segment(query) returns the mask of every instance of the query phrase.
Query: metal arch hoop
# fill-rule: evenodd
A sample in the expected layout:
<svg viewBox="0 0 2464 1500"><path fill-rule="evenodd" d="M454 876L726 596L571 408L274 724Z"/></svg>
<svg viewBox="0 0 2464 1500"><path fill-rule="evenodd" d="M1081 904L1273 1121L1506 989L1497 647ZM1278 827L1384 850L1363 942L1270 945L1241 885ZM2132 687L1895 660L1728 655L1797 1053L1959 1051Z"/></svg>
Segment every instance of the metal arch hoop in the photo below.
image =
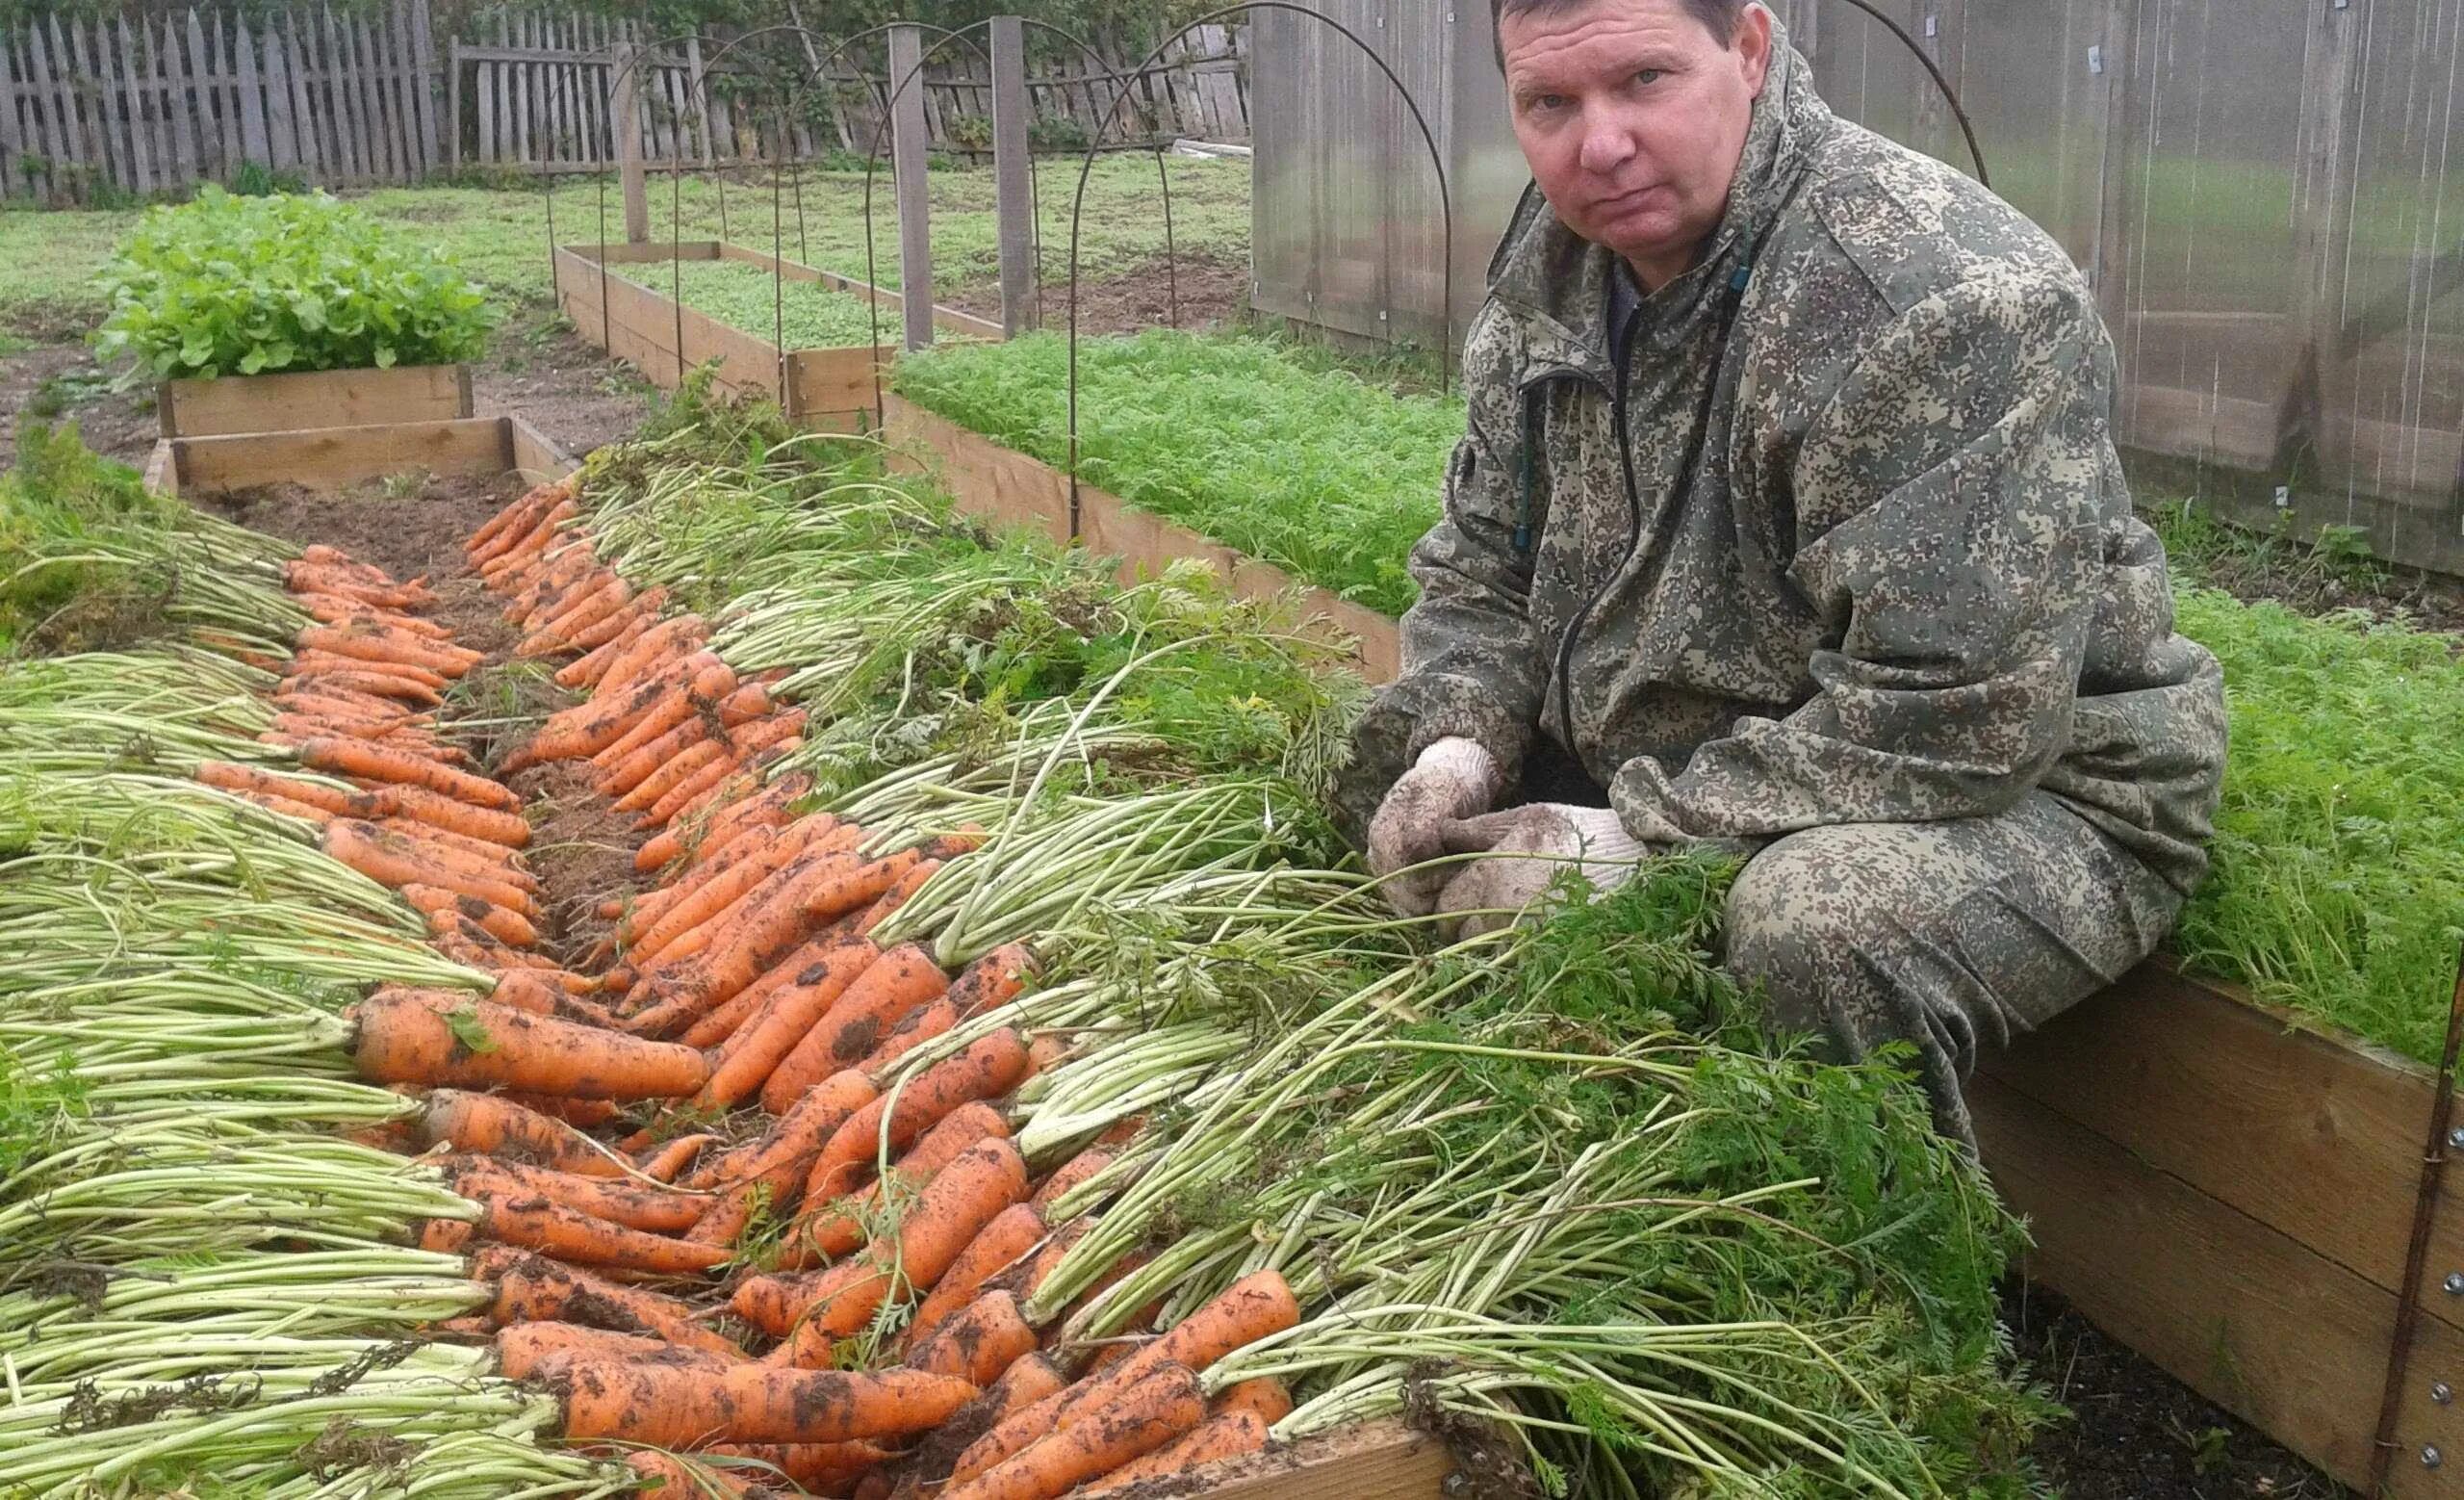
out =
<svg viewBox="0 0 2464 1500"><path fill-rule="evenodd" d="M605 255L607 245L604 197L605 173L595 173L598 237L596 261L603 316L602 345L613 358L612 318ZM699 32L674 35L649 43L630 43L630 55L611 70L608 92L611 100L620 89L630 85L639 60L655 52L699 39ZM680 233L680 162L671 162L671 236ZM560 299L561 288L555 262L552 187L546 188L552 294ZM708 116L707 82L715 58L696 83L700 117L706 134ZM676 340L680 367L683 344L680 295L671 295L676 306ZM672 293L680 294L680 265L677 263L672 277ZM540 175L544 186L549 182L544 164Z"/></svg>
<svg viewBox="0 0 2464 1500"><path fill-rule="evenodd" d="M889 132L895 106L940 50L973 31L989 26L988 20L953 30L923 23L902 23L943 34L920 54L916 65L903 78L893 80L867 158L863 220L865 231L867 285L879 286L876 238L873 227L874 190L883 142ZM1052 33L1078 47L1091 63L1106 67L1106 77L1122 80L1123 88L1098 124L1097 141L1106 125L1116 117L1127 99L1126 81L1134 76L1111 71L1098 51L1086 39L1048 22L1022 15L1023 23ZM1040 172L1031 150L1029 164L1037 246L1039 298L1040 303L1041 259ZM1170 222L1168 178L1159 154L1157 166L1167 213L1167 264L1176 289L1175 248ZM886 427L885 388L878 360L871 367L877 427ZM881 347L879 301L868 301L873 347ZM990 71L991 61L983 46L968 41ZM874 29L875 33L888 30L889 24Z"/></svg>
<svg viewBox="0 0 2464 1500"><path fill-rule="evenodd" d="M1955 87L1915 38L1868 0L1843 0L1847 4L1864 13L1887 29L1914 57L1945 97L1961 129L1974 164L1979 184L1989 189L1991 185L1985 158L1971 120Z"/></svg>
<svg viewBox="0 0 2464 1500"><path fill-rule="evenodd" d="M1134 78L1117 73L1090 40L1082 36L1033 16L1020 16L1023 23L1060 37L1080 50L1090 66L1090 79L1099 70L1107 82L1117 81L1125 88ZM1176 245L1172 220L1169 179L1159 150L1157 168L1166 219L1167 261L1175 327L1178 321ZM1038 323L1041 323L1043 246L1041 235L1041 204L1038 195L1034 217L1037 279ZM1119 106L1116 100L1114 111L1103 118L1108 121L1116 117ZM1035 159L1030 151L1031 168Z"/></svg>
<svg viewBox="0 0 2464 1500"><path fill-rule="evenodd" d="M1069 539L1075 543L1082 535L1082 495L1080 474L1080 332L1079 300L1080 260L1085 197L1104 132L1129 99L1128 80L1146 74L1172 44L1203 25L1259 11L1284 12L1315 19L1351 42L1390 82L1409 111L1427 149L1438 183L1443 224L1443 297L1441 352L1441 390L1450 388L1453 357L1452 342L1455 224L1450 188L1443 154L1416 97L1392 67L1360 35L1325 14L1295 0L1246 0L1198 16L1158 45L1124 78L1111 110L1107 112L1084 158L1073 203L1071 231L1067 395L1067 472L1069 483Z"/></svg>

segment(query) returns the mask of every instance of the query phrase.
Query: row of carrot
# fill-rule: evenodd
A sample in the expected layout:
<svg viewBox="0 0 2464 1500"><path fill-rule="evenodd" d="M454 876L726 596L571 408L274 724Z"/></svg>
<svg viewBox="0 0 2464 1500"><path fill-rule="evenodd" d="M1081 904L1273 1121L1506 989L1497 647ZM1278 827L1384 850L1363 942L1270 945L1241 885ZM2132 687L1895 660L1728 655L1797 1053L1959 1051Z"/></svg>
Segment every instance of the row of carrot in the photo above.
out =
<svg viewBox="0 0 2464 1500"><path fill-rule="evenodd" d="M867 935L972 840L962 834L887 852L828 815L794 815L799 782L766 776L797 744L803 719L710 655L700 620L657 618L658 592L637 598L561 530L574 511L568 489L543 485L474 540L473 560L525 634L519 655L573 657L558 679L593 695L549 722L508 766L589 759L596 787L652 835L637 864L665 877L650 893L611 901L612 940L570 968L543 956L539 884L524 864L521 801L437 737L437 693L477 662L415 613L425 594L319 549L291 582L321 624L285 677L283 718L267 737L319 776L209 762L200 780L322 827L326 852L398 892L426 917L440 952L496 976L490 994L383 988L354 1007L352 1055L364 1077L426 1093L406 1150L430 1149L479 1216L431 1222L425 1248L466 1252L497 1296L484 1318L507 1376L550 1381L563 1405L567 1437L689 1449L767 1467L820 1492L940 1487L955 1495L1062 1495L1080 1484L1260 1448L1291 1400L1269 1381L1207 1396L1198 1375L1215 1358L1299 1321L1289 1288L1267 1272L1142 1350L1049 1351L1019 1309L1084 1226L1052 1226L1046 1210L1113 1161L1111 1141L1033 1182L1000 1102L1039 1069L1039 1043L997 1027L919 1071L896 1068L911 1050L1005 1003L1032 980L1029 953L1003 947L952 978L913 944L882 949ZM758 1358L713 1328L706 1309L628 1280L706 1278L737 1265L757 1228L773 1271L733 1277L726 1307L773 1348ZM850 1344L900 1306L909 1320L869 1371L834 1370ZM636 1468L687 1487L735 1489L724 1474L636 1452ZM734 1142L672 1123L712 1121L756 1100L771 1123ZM621 1143L587 1135L642 1100L675 1106ZM1056 1358L1091 1355L1092 1372L1073 1385Z"/></svg>

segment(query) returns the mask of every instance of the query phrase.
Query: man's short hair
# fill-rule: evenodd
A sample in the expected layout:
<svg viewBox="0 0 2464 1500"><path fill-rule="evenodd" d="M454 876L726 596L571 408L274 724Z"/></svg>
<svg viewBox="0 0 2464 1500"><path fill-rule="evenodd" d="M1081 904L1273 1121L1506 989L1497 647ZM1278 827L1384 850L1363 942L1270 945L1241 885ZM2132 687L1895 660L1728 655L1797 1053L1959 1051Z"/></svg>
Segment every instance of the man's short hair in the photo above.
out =
<svg viewBox="0 0 2464 1500"><path fill-rule="evenodd" d="M1740 17L1750 0L1681 0L1681 5L1706 26L1724 48L1734 39ZM1501 32L1503 20L1509 16L1527 13L1554 13L1575 10L1597 0L1492 0L1494 39L1502 72L1504 65Z"/></svg>

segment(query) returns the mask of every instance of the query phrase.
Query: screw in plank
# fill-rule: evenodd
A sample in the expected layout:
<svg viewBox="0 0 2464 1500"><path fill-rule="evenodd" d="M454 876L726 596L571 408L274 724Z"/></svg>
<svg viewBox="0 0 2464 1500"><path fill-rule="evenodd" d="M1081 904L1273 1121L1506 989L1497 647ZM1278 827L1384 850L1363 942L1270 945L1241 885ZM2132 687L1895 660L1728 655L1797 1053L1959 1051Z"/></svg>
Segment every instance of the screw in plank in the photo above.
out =
<svg viewBox="0 0 2464 1500"><path fill-rule="evenodd" d="M2464 1271L2449 1273L2443 1282L2443 1289L2449 1296L2464 1296Z"/></svg>
<svg viewBox="0 0 2464 1500"><path fill-rule="evenodd" d="M2443 1453L2434 1445L2425 1445L2421 1451L2421 1462L2426 1469L2438 1469L2443 1463Z"/></svg>
<svg viewBox="0 0 2464 1500"><path fill-rule="evenodd" d="M2429 1387L2429 1394L2434 1403L2443 1406L2451 1405L2453 1401L2454 1393L2451 1384L2445 1381L2434 1381Z"/></svg>

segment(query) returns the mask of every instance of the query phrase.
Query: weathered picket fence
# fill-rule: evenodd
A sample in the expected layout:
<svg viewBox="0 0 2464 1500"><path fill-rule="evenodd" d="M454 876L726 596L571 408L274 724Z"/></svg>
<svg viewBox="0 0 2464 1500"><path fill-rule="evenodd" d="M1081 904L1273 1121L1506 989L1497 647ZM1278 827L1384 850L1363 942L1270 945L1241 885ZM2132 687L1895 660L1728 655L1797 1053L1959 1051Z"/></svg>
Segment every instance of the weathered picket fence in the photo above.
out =
<svg viewBox="0 0 2464 1500"><path fill-rule="evenodd" d="M246 162L331 186L414 180L442 165L444 129L430 83L438 70L426 0L400 0L338 15L323 8L286 9L249 18L192 10L184 15L45 16L0 37L0 194L89 200L109 191L142 193L232 178Z"/></svg>

